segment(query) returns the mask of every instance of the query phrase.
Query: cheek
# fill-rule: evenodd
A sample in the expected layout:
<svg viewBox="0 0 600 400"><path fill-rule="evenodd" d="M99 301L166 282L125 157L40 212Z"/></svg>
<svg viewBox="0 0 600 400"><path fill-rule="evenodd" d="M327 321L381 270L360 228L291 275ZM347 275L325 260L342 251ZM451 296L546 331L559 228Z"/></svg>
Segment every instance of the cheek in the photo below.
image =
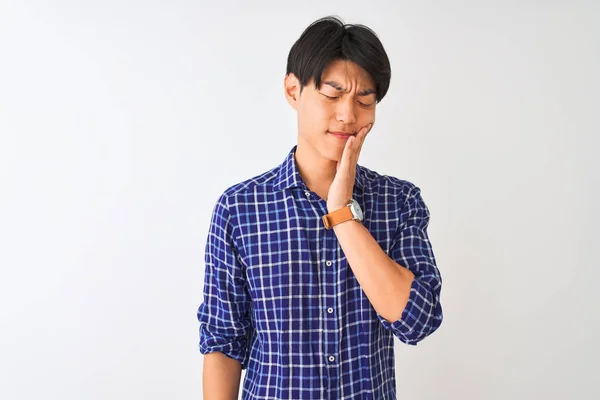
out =
<svg viewBox="0 0 600 400"><path fill-rule="evenodd" d="M303 105L301 112L301 118L309 124L316 127L320 126L324 126L324 129L327 129L330 120L334 115L334 111L330 105L324 105L317 101L314 101Z"/></svg>
<svg viewBox="0 0 600 400"><path fill-rule="evenodd" d="M375 117L375 110L371 110L369 111L364 111L363 118L365 122L364 125L366 125L370 123L374 123L376 118Z"/></svg>

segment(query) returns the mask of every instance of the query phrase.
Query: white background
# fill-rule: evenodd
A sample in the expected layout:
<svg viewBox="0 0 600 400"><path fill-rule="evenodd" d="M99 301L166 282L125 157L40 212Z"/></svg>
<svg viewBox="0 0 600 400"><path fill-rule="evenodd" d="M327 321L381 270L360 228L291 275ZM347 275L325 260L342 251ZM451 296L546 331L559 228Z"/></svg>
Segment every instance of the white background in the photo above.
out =
<svg viewBox="0 0 600 400"><path fill-rule="evenodd" d="M589 1L336 1L266 2L136 1L0 1L0 399L201 399L202 356L198 352L197 308L202 300L205 243L212 206L226 187L278 165L296 142L296 115L283 98L283 81L288 51L305 28L319 17L336 13L348 23L364 23L376 31L389 54L393 70L390 91L377 109L377 122L363 148L359 163L379 172L409 180L419 186L431 213L429 233L443 278L442 299L445 318L440 330L414 348L396 342L398 399L600 399L597 380L599 352L598 235L599 166L594 157L600 143L599 2Z"/></svg>

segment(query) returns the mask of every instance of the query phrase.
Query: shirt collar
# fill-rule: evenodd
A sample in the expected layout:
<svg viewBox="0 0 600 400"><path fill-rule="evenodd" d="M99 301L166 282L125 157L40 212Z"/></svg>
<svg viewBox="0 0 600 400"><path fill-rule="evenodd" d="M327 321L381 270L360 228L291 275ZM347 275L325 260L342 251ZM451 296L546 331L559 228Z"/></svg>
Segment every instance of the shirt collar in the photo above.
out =
<svg viewBox="0 0 600 400"><path fill-rule="evenodd" d="M275 179L273 183L274 190L283 190L296 187L306 190L307 187L300 174L298 168L295 158L295 152L298 145L294 145L278 168ZM361 189L364 187L364 180L362 167L357 164L356 169L355 182L355 186Z"/></svg>

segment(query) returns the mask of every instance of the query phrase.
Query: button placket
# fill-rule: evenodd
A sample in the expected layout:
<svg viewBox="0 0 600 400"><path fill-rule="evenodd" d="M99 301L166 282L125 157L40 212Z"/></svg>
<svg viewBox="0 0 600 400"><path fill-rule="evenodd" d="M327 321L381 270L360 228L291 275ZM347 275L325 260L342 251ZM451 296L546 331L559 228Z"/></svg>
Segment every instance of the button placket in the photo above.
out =
<svg viewBox="0 0 600 400"><path fill-rule="evenodd" d="M323 300L321 313L324 325L323 335L327 343L323 350L324 362L327 368L328 378L328 387L332 394L332 398L338 398L336 390L339 390L341 375L340 360L338 356L340 353L339 318L336 318L335 310L338 297L339 288L338 275L342 272L335 268L340 257L340 252L335 233L331 230L323 230L323 257L321 260L322 269L325 295ZM325 202L319 202L326 212L326 207Z"/></svg>

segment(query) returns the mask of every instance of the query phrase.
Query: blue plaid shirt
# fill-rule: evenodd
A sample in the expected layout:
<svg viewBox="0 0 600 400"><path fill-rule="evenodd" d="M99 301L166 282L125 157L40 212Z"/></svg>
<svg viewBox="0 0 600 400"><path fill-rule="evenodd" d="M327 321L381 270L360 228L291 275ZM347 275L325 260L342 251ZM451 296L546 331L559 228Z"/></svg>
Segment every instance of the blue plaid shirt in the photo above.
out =
<svg viewBox="0 0 600 400"><path fill-rule="evenodd" d="M198 309L199 331L199 349L202 354L218 351L240 362L246 373L242 390L242 399L396 399L393 337L413 346L435 331L443 321L440 300L441 278L426 230L430 215L418 187L407 181L383 175L357 164L353 198L359 202L364 213L364 224L386 253L394 260L415 274L408 303L398 321L387 321L375 311L356 279L332 230L325 230L321 217L327 213L326 202L308 189L297 170L294 146L281 165L253 178L229 187L219 198L213 211L205 252L204 300Z"/></svg>

